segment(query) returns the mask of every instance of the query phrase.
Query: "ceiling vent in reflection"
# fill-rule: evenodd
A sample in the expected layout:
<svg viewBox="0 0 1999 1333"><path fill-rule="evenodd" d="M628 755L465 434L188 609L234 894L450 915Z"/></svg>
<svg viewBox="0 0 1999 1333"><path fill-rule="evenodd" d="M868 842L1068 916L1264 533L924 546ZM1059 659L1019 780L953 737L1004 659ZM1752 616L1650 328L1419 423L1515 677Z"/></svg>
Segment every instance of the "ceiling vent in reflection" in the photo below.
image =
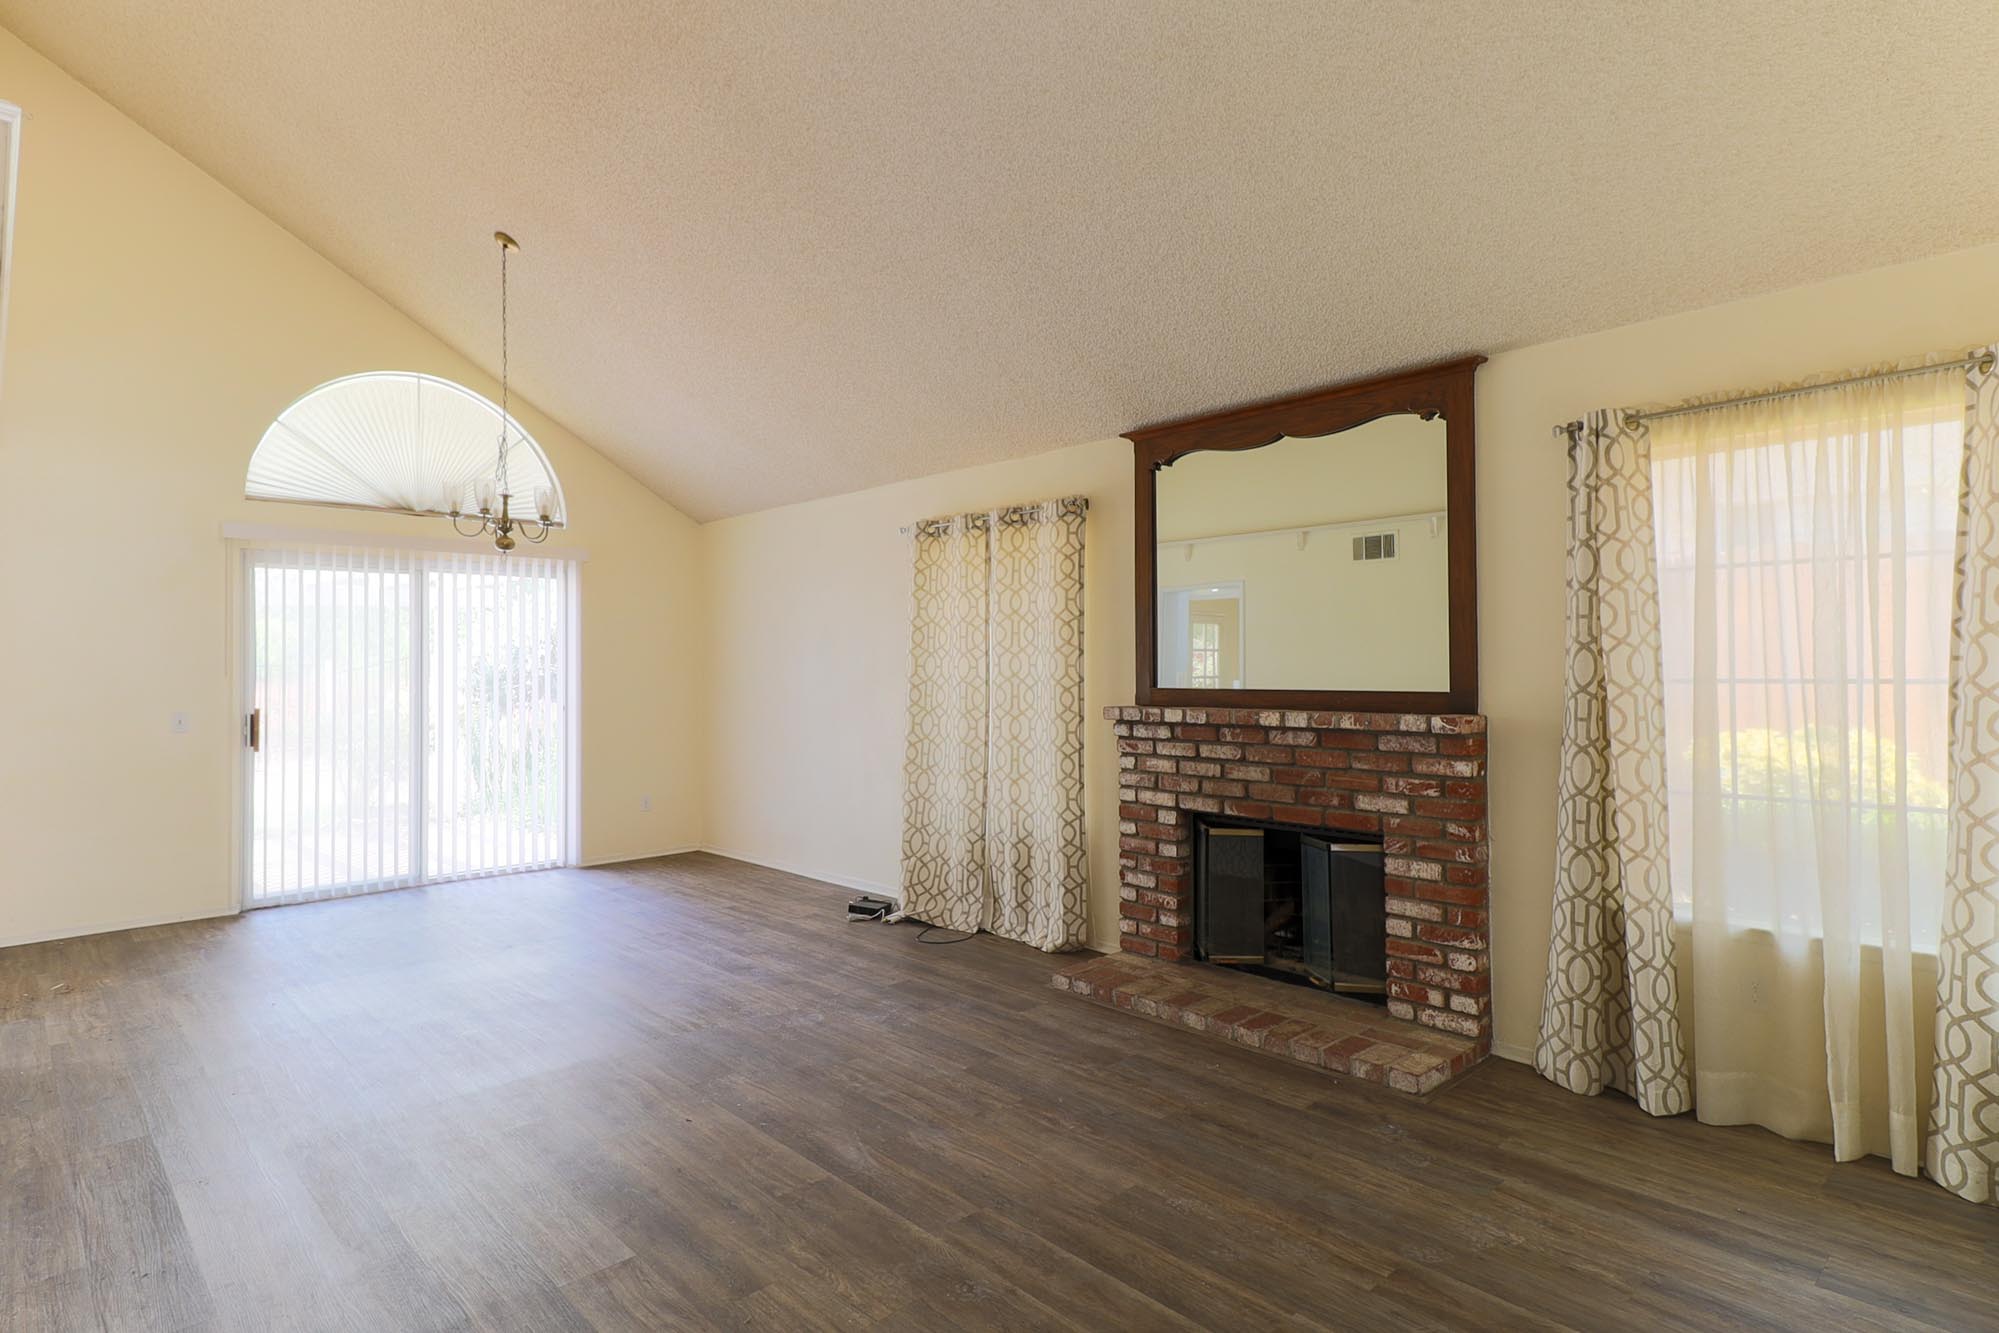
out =
<svg viewBox="0 0 1999 1333"><path fill-rule="evenodd" d="M1356 561L1392 560L1397 556L1397 534L1393 531L1353 537L1352 542L1352 558Z"/></svg>

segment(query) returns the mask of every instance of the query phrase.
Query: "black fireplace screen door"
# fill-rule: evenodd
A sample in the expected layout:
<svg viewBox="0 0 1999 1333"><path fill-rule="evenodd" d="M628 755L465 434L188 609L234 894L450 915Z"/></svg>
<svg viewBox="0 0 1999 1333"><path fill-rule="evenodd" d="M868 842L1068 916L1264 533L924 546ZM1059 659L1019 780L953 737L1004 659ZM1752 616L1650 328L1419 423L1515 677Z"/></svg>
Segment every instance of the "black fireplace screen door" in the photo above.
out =
<svg viewBox="0 0 1999 1333"><path fill-rule="evenodd" d="M1376 843L1338 843L1308 835L1300 837L1304 932L1303 964L1314 979L1338 992L1379 995L1385 991L1386 978L1382 944L1385 935L1382 848Z"/></svg>
<svg viewBox="0 0 1999 1333"><path fill-rule="evenodd" d="M1264 836L1260 829L1198 826L1196 883L1200 898L1197 908L1197 944L1201 957L1215 963L1255 963L1265 961Z"/></svg>

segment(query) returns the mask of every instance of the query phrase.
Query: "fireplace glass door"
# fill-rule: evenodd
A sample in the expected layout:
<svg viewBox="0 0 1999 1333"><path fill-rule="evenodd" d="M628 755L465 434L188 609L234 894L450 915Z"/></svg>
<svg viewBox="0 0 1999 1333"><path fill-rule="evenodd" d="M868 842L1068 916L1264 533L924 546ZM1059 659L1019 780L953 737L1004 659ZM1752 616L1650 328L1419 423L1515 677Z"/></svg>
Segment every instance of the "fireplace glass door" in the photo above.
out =
<svg viewBox="0 0 1999 1333"><path fill-rule="evenodd" d="M1269 827L1244 827L1203 822L1197 826L1195 852L1196 948L1203 961L1248 969L1283 980L1377 1001L1386 999L1385 910L1382 852L1379 843L1335 840L1297 830Z"/></svg>
<svg viewBox="0 0 1999 1333"><path fill-rule="evenodd" d="M1309 835L1300 835L1304 922L1303 939L1304 967L1313 980L1341 993L1385 995L1385 907L1381 846L1371 843L1333 842Z"/></svg>
<svg viewBox="0 0 1999 1333"><path fill-rule="evenodd" d="M1262 829L1202 825L1197 852L1197 877L1204 888L1197 906L1197 941L1202 957L1211 962L1235 964L1266 963L1265 836Z"/></svg>

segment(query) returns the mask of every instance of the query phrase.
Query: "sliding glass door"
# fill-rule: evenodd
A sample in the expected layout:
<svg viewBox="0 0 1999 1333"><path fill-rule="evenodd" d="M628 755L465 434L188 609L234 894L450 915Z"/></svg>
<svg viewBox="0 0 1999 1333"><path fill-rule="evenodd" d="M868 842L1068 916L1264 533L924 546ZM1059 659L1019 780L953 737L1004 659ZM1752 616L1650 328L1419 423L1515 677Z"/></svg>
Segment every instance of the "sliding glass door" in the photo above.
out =
<svg viewBox="0 0 1999 1333"><path fill-rule="evenodd" d="M564 854L568 653L564 580L572 565L510 557L442 557L424 572L423 694L426 729L423 864L428 879L454 878L560 864Z"/></svg>
<svg viewBox="0 0 1999 1333"><path fill-rule="evenodd" d="M245 783L244 904L261 906L558 865L567 860L571 814L570 687L574 667L572 563L528 557L356 549L254 548L244 551Z"/></svg>

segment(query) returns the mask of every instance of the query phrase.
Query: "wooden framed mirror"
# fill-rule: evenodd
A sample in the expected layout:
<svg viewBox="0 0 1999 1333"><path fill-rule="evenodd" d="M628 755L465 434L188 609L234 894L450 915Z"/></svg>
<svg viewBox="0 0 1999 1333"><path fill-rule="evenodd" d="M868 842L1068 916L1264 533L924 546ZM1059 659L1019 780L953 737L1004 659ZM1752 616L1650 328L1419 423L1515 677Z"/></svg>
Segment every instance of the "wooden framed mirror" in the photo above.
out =
<svg viewBox="0 0 1999 1333"><path fill-rule="evenodd" d="M1134 431L1136 534L1137 702L1141 705L1420 712L1475 712L1477 697L1474 372L1485 359L1478 356Z"/></svg>

